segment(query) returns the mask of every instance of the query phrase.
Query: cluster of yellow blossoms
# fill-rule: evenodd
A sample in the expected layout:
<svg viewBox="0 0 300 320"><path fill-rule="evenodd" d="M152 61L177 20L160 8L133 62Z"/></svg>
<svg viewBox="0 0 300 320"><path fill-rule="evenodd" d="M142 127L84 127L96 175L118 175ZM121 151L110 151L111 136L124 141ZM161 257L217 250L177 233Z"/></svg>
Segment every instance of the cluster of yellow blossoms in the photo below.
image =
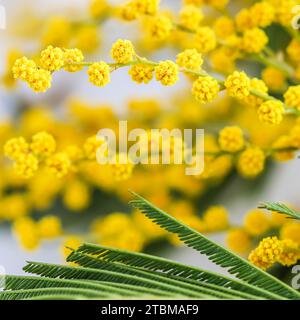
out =
<svg viewBox="0 0 300 320"><path fill-rule="evenodd" d="M42 218L38 221L35 221L29 217L23 217L16 220L13 226L13 230L16 234L21 245L25 248L29 250L33 250L37 248L42 240L50 240L58 237L62 235L62 228L60 219L58 217L49 215Z"/></svg>
<svg viewBox="0 0 300 320"><path fill-rule="evenodd" d="M225 88L229 96L244 102L249 105L256 107L259 119L263 122L274 124L278 124L282 121L284 113L291 113L298 114L300 109L300 86L290 86L284 95L285 104L280 100L268 95L268 89L263 80L248 77L245 72L235 71L231 74L223 81L214 78L205 71L200 68L203 63L202 55L195 49L187 49L177 55L176 63L170 60L155 62L140 57L136 54L131 41L120 39L113 44L111 51L111 56L115 62L113 63L107 63L103 61L92 63L83 61L84 58L82 52L78 49L63 49L56 47L49 46L41 52L39 67L37 67L34 61L24 57L17 59L12 69L13 74L15 78L28 82L29 86L36 92L44 92L51 86L51 73L62 68L70 72L80 71L84 66L88 66L88 71L89 81L96 86L102 87L106 85L110 82L110 74L112 71L122 67L131 66L129 73L133 81L140 83L148 83L152 80L154 72L157 81L166 86L174 85L179 79L179 72L183 73L196 78L192 86L192 93L197 101L202 104L212 102L218 95L221 90Z"/></svg>
<svg viewBox="0 0 300 320"><path fill-rule="evenodd" d="M227 243L230 248L238 253L245 254L249 252L252 248L256 246L249 254L249 260L260 268L265 269L272 267L275 263L279 263L284 266L289 266L297 263L300 258L300 236L299 238L300 224L298 221L293 221L286 216L274 211L271 215L259 209L255 209L250 211L245 215L243 227L234 227L230 229L227 235ZM270 233L278 235L279 236L265 237ZM262 239L257 246L255 245L259 239Z"/></svg>
<svg viewBox="0 0 300 320"><path fill-rule="evenodd" d="M14 161L16 172L23 178L27 179L33 177L39 168L44 169L52 173L58 178L62 178L72 171L76 170L76 166L78 166L85 161L96 161L97 151L103 143L103 141L95 135L87 138L82 147L74 145L67 146L63 152L56 152L56 142L51 134L41 131L32 136L31 143L29 143L22 137L15 138L8 140L4 146L4 154ZM117 180L127 179L131 174L133 166L129 161L124 163L118 160L117 163L111 165L115 176ZM121 154L116 156L120 159Z"/></svg>
<svg viewBox="0 0 300 320"><path fill-rule="evenodd" d="M265 270L272 266L274 263L278 262L284 265L289 266L297 263L300 258L300 250L299 245L295 242L288 239L284 240L280 240L276 237L267 237L260 242L257 248L250 253L249 258L250 261L257 266Z"/></svg>

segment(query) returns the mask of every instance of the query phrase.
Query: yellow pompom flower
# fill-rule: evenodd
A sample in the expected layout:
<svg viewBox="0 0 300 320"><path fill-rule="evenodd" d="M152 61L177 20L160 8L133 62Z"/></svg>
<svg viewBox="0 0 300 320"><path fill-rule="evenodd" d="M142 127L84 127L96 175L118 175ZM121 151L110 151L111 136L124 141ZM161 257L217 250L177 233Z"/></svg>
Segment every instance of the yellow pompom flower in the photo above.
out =
<svg viewBox="0 0 300 320"><path fill-rule="evenodd" d="M277 262L281 255L283 251L283 245L281 241L276 237L267 237L262 240L259 244L257 248L252 251L249 256L249 261L258 267L264 270L268 269L269 268L276 262Z"/></svg>
<svg viewBox="0 0 300 320"><path fill-rule="evenodd" d="M275 10L273 6L267 1L256 2L250 9L250 12L251 16L254 26L259 27L263 27L263 28L268 26L274 21L275 17Z"/></svg>
<svg viewBox="0 0 300 320"><path fill-rule="evenodd" d="M99 140L96 135L90 137L88 137L83 146L84 153L87 159L91 160L95 160L96 158L97 152L99 148L103 143L103 140L100 139Z"/></svg>
<svg viewBox="0 0 300 320"><path fill-rule="evenodd" d="M89 81L96 86L102 87L106 85L110 82L110 68L108 64L102 61L100 62L94 63L90 66L89 67L87 72L89 77Z"/></svg>
<svg viewBox="0 0 300 320"><path fill-rule="evenodd" d="M54 47L50 45L45 49L41 52L40 60L40 64L42 68L51 72L56 71L62 68L64 64L64 53L62 49L57 47Z"/></svg>
<svg viewBox="0 0 300 320"><path fill-rule="evenodd" d="M195 46L199 52L204 53L206 53L215 49L217 42L215 33L212 28L205 26L197 29L196 35L195 38Z"/></svg>
<svg viewBox="0 0 300 320"><path fill-rule="evenodd" d="M69 209L73 211L80 211L88 207L88 206L90 202L90 193L89 188L86 183L83 182L77 179L74 179L67 184L64 190L63 197L63 202L65 206Z"/></svg>
<svg viewBox="0 0 300 320"><path fill-rule="evenodd" d="M250 94L250 90L251 84L249 77L245 74L245 72L234 71L232 74L227 77L225 82L225 86L229 95L238 99L242 99L246 97Z"/></svg>
<svg viewBox="0 0 300 320"><path fill-rule="evenodd" d="M23 81L29 81L29 80L34 72L36 71L36 65L34 61L33 60L29 60L27 57L23 57L16 60L12 68L12 72L15 79L19 79Z"/></svg>
<svg viewBox="0 0 300 320"><path fill-rule="evenodd" d="M179 14L179 22L182 27L192 31L195 31L199 27L201 22L203 19L203 14L201 10L195 6L193 5L185 5L181 10Z"/></svg>
<svg viewBox="0 0 300 320"><path fill-rule="evenodd" d="M64 59L65 63L64 65L64 69L69 72L75 72L80 71L83 67L83 66L79 64L84 60L84 57L82 51L76 48L72 49L66 49L64 52Z"/></svg>
<svg viewBox="0 0 300 320"><path fill-rule="evenodd" d="M102 245L106 246L115 247L126 250L134 251L138 252L142 250L145 241L144 237L138 229L134 227L132 227L128 229L123 229L121 233L119 233L117 237L108 238L104 238L101 242Z"/></svg>
<svg viewBox="0 0 300 320"><path fill-rule="evenodd" d="M239 155L237 166L239 173L243 176L247 178L253 178L260 174L263 170L265 165L265 155L263 151L259 148L257 147L249 147Z"/></svg>
<svg viewBox="0 0 300 320"><path fill-rule="evenodd" d="M101 18L106 12L108 8L108 4L106 0L92 0L90 3L89 8L89 12L92 18L97 19Z"/></svg>
<svg viewBox="0 0 300 320"><path fill-rule="evenodd" d="M56 216L49 215L44 217L38 221L36 225L37 227L37 231L40 238L45 239L52 239L57 237L61 235L62 233L62 228L60 219Z"/></svg>
<svg viewBox="0 0 300 320"><path fill-rule="evenodd" d="M129 1L120 7L119 11L119 15L123 20L128 21L132 21L136 19L140 16L139 8L137 7L137 3L133 1Z"/></svg>
<svg viewBox="0 0 300 320"><path fill-rule="evenodd" d="M244 32L241 43L241 49L246 52L249 53L257 53L261 52L268 42L268 38L264 31L262 29L256 28L252 28L254 29L249 29Z"/></svg>
<svg viewBox="0 0 300 320"><path fill-rule="evenodd" d="M224 207L220 206L211 206L204 212L203 219L204 224L206 229L210 232L220 231L226 229L228 226L228 213L226 209Z"/></svg>
<svg viewBox="0 0 300 320"><path fill-rule="evenodd" d="M257 111L258 115L260 121L272 124L280 124L283 118L284 109L283 104L281 101L277 100L269 100L264 102L260 105L260 106Z"/></svg>
<svg viewBox="0 0 300 320"><path fill-rule="evenodd" d="M71 167L71 162L67 154L63 152L61 152L53 155L47 159L46 164L47 169L56 176L56 177L61 178L66 175L69 171Z"/></svg>
<svg viewBox="0 0 300 320"><path fill-rule="evenodd" d="M41 157L47 157L54 153L56 149L56 142L52 135L44 131L36 134L32 137L32 141L30 145L31 150L36 156Z"/></svg>
<svg viewBox="0 0 300 320"><path fill-rule="evenodd" d="M162 85L168 86L173 85L179 80L178 73L179 72L178 67L174 62L170 60L165 60L167 61L163 61L159 62L158 66L155 67L155 70L156 80L161 82Z"/></svg>
<svg viewBox="0 0 300 320"><path fill-rule="evenodd" d="M243 254L248 252L251 246L251 238L247 232L244 229L240 228L235 228L230 230L227 234L226 241L228 247L235 252L240 253L238 254Z"/></svg>
<svg viewBox="0 0 300 320"><path fill-rule="evenodd" d="M233 153L242 150L245 144L242 129L237 126L229 126L222 129L219 134L219 143L221 150L228 152L232 152Z"/></svg>
<svg viewBox="0 0 300 320"><path fill-rule="evenodd" d="M294 15L293 10L294 7L298 4L297 1L291 0L281 0L276 3L276 20L281 24L284 26L290 26L291 23Z"/></svg>
<svg viewBox="0 0 300 320"><path fill-rule="evenodd" d="M116 160L117 160L115 164L111 164L112 172L115 180L118 181L123 181L128 179L131 177L134 166L130 161L130 160L127 155L123 153L119 153L116 158Z"/></svg>
<svg viewBox="0 0 300 320"><path fill-rule="evenodd" d="M266 67L262 72L262 78L266 84L270 89L271 90L275 91L279 91L283 89L285 86L285 76L283 72L278 69L273 67Z"/></svg>
<svg viewBox="0 0 300 320"><path fill-rule="evenodd" d="M4 146L4 155L14 160L16 160L21 156L29 151L29 145L23 137L17 137L19 138L14 138L7 141Z"/></svg>
<svg viewBox="0 0 300 320"><path fill-rule="evenodd" d="M159 8L159 6L160 0L133 0L137 7L139 12L146 15L152 15L156 14Z"/></svg>
<svg viewBox="0 0 300 320"><path fill-rule="evenodd" d="M145 83L145 84L149 83L152 79L153 77L154 67L152 66L141 63L134 65L130 68L129 73L130 77L131 75L132 80L140 84L141 83Z"/></svg>
<svg viewBox="0 0 300 320"><path fill-rule="evenodd" d="M152 39L159 41L165 40L171 33L174 27L172 22L170 18L164 14L160 14L154 17L153 17L148 21L147 30L149 37Z"/></svg>
<svg viewBox="0 0 300 320"><path fill-rule="evenodd" d="M121 64L125 64L131 61L132 61L135 51L134 53L134 48L132 42L128 40L126 40L118 39L113 45L111 49L111 56L116 62Z"/></svg>
<svg viewBox="0 0 300 320"><path fill-rule="evenodd" d="M95 219L93 223L92 222L91 230L93 234L106 238L112 237L116 237L125 229L131 229L133 226L133 222L131 218L128 214L120 212L113 212L104 217Z"/></svg>
<svg viewBox="0 0 300 320"><path fill-rule="evenodd" d="M214 23L214 30L217 37L221 39L225 39L234 34L235 32L235 27L234 22L230 17L224 16L220 16L222 17L217 18Z"/></svg>
<svg viewBox="0 0 300 320"><path fill-rule="evenodd" d="M292 240L288 239L286 239L281 241L283 245L283 250L278 260L279 263L285 266L290 266L296 264L297 262L300 258L300 251L299 244L298 244Z"/></svg>
<svg viewBox="0 0 300 320"><path fill-rule="evenodd" d="M36 69L30 76L28 80L27 81L29 85L30 88L34 91L38 93L47 91L51 86L52 77L50 72L46 70L42 69Z"/></svg>
<svg viewBox="0 0 300 320"><path fill-rule="evenodd" d="M288 239L292 240L299 245L300 245L300 223L296 222L288 222L284 224L280 230L280 238L286 240L284 239Z"/></svg>
<svg viewBox="0 0 300 320"><path fill-rule="evenodd" d="M29 206L28 199L24 193L13 193L13 194L2 196L0 204L0 212L1 218L2 220L13 221L21 217L22 217L26 216L29 212Z"/></svg>
<svg viewBox="0 0 300 320"><path fill-rule="evenodd" d="M268 215L264 212L258 209L256 209L249 211L245 216L244 221L244 225L245 229L250 235L255 236L259 236L265 233L270 229L271 225L271 221Z"/></svg>
<svg viewBox="0 0 300 320"><path fill-rule="evenodd" d="M21 154L18 158L14 164L15 169L18 175L19 175L25 179L27 179L31 178L38 169L38 159L33 155L29 153L30 154Z"/></svg>
<svg viewBox="0 0 300 320"><path fill-rule="evenodd" d="M252 28L256 26L255 25L253 19L252 14L250 10L246 8L245 8L238 12L238 13L235 18L235 20L237 28L238 31L243 32Z"/></svg>
<svg viewBox="0 0 300 320"><path fill-rule="evenodd" d="M186 68L192 70L199 70L201 67L203 63L202 55L195 49L187 49L177 55L176 63L181 67Z"/></svg>
<svg viewBox="0 0 300 320"><path fill-rule="evenodd" d="M192 92L192 93L196 100L200 102L201 103L207 103L211 101L217 97L219 90L219 85L217 81L213 78L209 76L205 76L207 77L200 77L193 83Z"/></svg>
<svg viewBox="0 0 300 320"><path fill-rule="evenodd" d="M13 230L17 237L22 247L23 247L27 250L34 250L38 247L39 243L39 239L35 222L30 218L28 217L23 217L16 220L13 225Z"/></svg>
<svg viewBox="0 0 300 320"><path fill-rule="evenodd" d="M298 86L290 86L289 89L285 92L284 96L285 102L288 107L296 108L296 109L300 110L300 85L296 85Z"/></svg>
<svg viewBox="0 0 300 320"><path fill-rule="evenodd" d="M66 147L65 151L72 162L74 163L78 161L83 159L84 157L83 150L78 146L74 145L70 145Z"/></svg>

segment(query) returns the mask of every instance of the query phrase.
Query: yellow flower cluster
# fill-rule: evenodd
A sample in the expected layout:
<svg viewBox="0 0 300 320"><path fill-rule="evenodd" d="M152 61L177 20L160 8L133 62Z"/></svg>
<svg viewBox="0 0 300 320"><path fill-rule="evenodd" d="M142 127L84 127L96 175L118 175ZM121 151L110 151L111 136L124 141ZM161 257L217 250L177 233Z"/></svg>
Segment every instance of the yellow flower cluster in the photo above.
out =
<svg viewBox="0 0 300 320"><path fill-rule="evenodd" d="M176 64L177 62L178 66L186 68L192 70L196 70L200 69L203 63L203 60L201 54L195 49L186 49L186 50L182 52L177 55Z"/></svg>
<svg viewBox="0 0 300 320"><path fill-rule="evenodd" d="M140 63L142 64L137 64L131 67L131 68L129 71L130 77L131 75L132 80L138 83L143 83L147 84L148 83L152 80L154 68L151 66L147 65Z"/></svg>
<svg viewBox="0 0 300 320"><path fill-rule="evenodd" d="M110 82L110 68L108 64L104 62L98 62L100 63L95 63L90 66L88 70L89 80L90 82L96 86L102 87L103 86L104 86Z"/></svg>
<svg viewBox="0 0 300 320"><path fill-rule="evenodd" d="M264 152L260 149L256 147L249 147L239 155L237 166L240 173L242 175L249 178L254 177L258 175L263 171L265 163L265 157L266 159Z"/></svg>
<svg viewBox="0 0 300 320"><path fill-rule="evenodd" d="M62 228L60 219L58 217L49 215L42 218L38 221L35 221L29 217L22 217L16 220L13 226L13 230L22 246L23 247L28 250L33 250L37 248L39 244L42 240L50 240L56 238L62 234Z"/></svg>
<svg viewBox="0 0 300 320"><path fill-rule="evenodd" d="M210 102L215 99L218 94L219 90L219 85L217 81L213 78L209 76L205 76L207 77L200 77L193 83L192 92L196 100L204 104Z"/></svg>
<svg viewBox="0 0 300 320"><path fill-rule="evenodd" d="M38 70L39 74L49 73L50 81L51 75L49 71L53 72L63 68L68 71L73 72L81 70L84 66L88 66L88 73L90 82L97 86L103 87L110 82L110 72L121 67L131 66L129 73L133 81L140 83L148 83L152 80L154 71L157 81L166 86L174 85L179 79L179 71L193 78L198 78L193 82L192 92L199 103L208 103L215 99L220 91L225 88L230 96L257 108L258 118L263 122L274 124L279 124L282 120L287 107L292 109L295 114L299 108L298 95L298 86L290 86L284 95L285 103L269 95L265 82L257 78L249 78L244 71L234 71L223 81L214 78L201 68L203 61L201 53L213 50L212 48L199 48L199 53L196 48L186 49L177 55L176 63L170 60L155 62L137 55L131 41L119 39L113 45L111 49L111 56L116 63L109 63L102 61L94 63L84 62L82 52L77 49L61 49L50 46L41 53L40 63L44 69L37 67L33 61L24 57L17 60L13 68L14 77L30 82L35 91L43 91L50 86L44 85L45 81L35 81L35 76L31 76ZM258 43L256 40L264 33L259 29L253 29L245 31L244 40L248 38L248 47ZM206 38L209 33L204 29L209 27L202 27L197 29L197 36L203 32ZM213 55L216 59L216 52L222 52L223 48L218 48ZM247 49L243 51L256 52L261 50ZM210 41L204 39L205 46L209 46ZM271 76L264 72L266 80ZM272 88L278 88L279 85L274 84ZM273 72L273 68L265 71ZM281 87L285 79L280 82ZM201 45L200 39L197 43ZM41 86L45 88L40 90Z"/></svg>
<svg viewBox="0 0 300 320"><path fill-rule="evenodd" d="M165 60L167 61L161 61L155 68L156 80L161 82L161 84L166 86L171 85L172 85L178 81L178 66L173 62L169 60Z"/></svg>
<svg viewBox="0 0 300 320"><path fill-rule="evenodd" d="M56 143L52 135L51 135L46 132L39 132L33 136L29 145L23 137L10 139L4 146L4 151L5 155L15 161L16 172L24 178L31 178L35 174L38 169L39 165L41 165L45 162L47 168L59 177L61 177L68 173L71 163L66 153L54 153L56 149Z"/></svg>
<svg viewBox="0 0 300 320"><path fill-rule="evenodd" d="M70 64L78 63L83 60L83 56L80 50L76 49L63 49L49 45L46 49L41 52L38 66L34 61L24 57L17 59L12 67L12 71L15 79L19 79L28 83L29 86L36 92L44 92L51 87L51 83L52 79L51 73L55 71L60 70L63 66L66 71L73 72L78 70L78 66L70 66Z"/></svg>
<svg viewBox="0 0 300 320"><path fill-rule="evenodd" d="M257 248L252 251L249 256L249 261L260 268L265 270L271 267L274 263L278 262L284 265L289 266L295 264L300 258L300 252L299 245L291 240L280 240L276 237L267 237L262 240L259 244Z"/></svg>
<svg viewBox="0 0 300 320"><path fill-rule="evenodd" d="M36 171L37 171L39 162L38 157L46 156L55 151L55 143L52 137L44 132L42 132L37 134L32 137L32 143L29 145L23 137L15 138L12 139L7 142L4 147L4 151L5 155L15 161L15 166L16 170L19 174L25 178L29 178L33 176Z"/></svg>
<svg viewBox="0 0 300 320"><path fill-rule="evenodd" d="M273 211L271 215L259 209L253 209L246 213L243 226L230 228L227 234L226 241L229 248L241 254L249 253L249 261L259 267L265 270L271 267L276 263L278 263L284 266L290 266L296 264L300 257L300 239L299 235L300 227L300 223L296 221L291 221L287 216ZM268 237L271 231L275 233L278 236ZM258 246L256 244L261 238L261 240ZM254 250L250 251L253 246Z"/></svg>
<svg viewBox="0 0 300 320"><path fill-rule="evenodd" d="M219 136L219 143L221 150L234 153L235 152L240 151L244 146L244 141L242 129L236 126L232 126L230 127L226 127L220 131Z"/></svg>
<svg viewBox="0 0 300 320"><path fill-rule="evenodd" d="M272 124L278 124L282 121L284 110L283 104L281 101L277 100L270 100L263 102L258 109L258 115L259 119L263 122L266 122Z"/></svg>
<svg viewBox="0 0 300 320"><path fill-rule="evenodd" d="M278 240L277 237L267 237L260 242L258 247L250 253L249 257L249 261L260 268L265 270L272 266L275 262L279 260L280 257L283 252L283 247L281 241Z"/></svg>
<svg viewBox="0 0 300 320"><path fill-rule="evenodd" d="M250 94L250 80L247 75L243 72L234 71L233 74L229 75L226 80L225 82L225 86L229 95L238 99L242 99L246 97Z"/></svg>

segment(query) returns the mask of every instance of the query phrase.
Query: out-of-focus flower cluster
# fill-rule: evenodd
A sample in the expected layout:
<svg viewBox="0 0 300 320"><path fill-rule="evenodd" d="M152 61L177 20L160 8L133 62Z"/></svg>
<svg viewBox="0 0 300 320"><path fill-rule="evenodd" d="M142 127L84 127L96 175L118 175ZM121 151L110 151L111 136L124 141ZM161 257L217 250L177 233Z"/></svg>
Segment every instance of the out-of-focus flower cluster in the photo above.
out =
<svg viewBox="0 0 300 320"><path fill-rule="evenodd" d="M243 226L232 227L227 234L226 239L228 247L237 253L246 254L250 253L249 256L249 260L258 267L265 270L271 267L276 263L279 263L284 266L290 266L297 263L300 258L300 236L299 238L300 224L298 221L294 221L282 214L275 212L271 214L259 209L253 209L245 214Z"/></svg>
<svg viewBox="0 0 300 320"><path fill-rule="evenodd" d="M90 83L98 87L114 85L110 75L121 68L128 68L128 78L140 85L146 85L155 80L163 86L173 86L184 78L188 89L171 99L172 111L154 100L133 98L122 117L128 120L129 128L143 128L148 131L154 128L205 128L204 171L197 176L187 176L182 165L100 165L96 160L96 152L102 142L95 137L100 128L111 128L118 132L119 117L109 105L91 106L74 98L68 102L63 116L57 117L50 107L31 107L20 111L11 121L3 122L0 127L0 140L4 146L0 170L0 220L12 222L14 231L25 248L35 250L43 240L63 237L66 246L75 248L82 240L139 251L156 241L165 240L177 245L179 240L166 234L136 211L130 212L126 208L102 212L94 207L98 194L118 200L123 207L129 199L128 189L132 189L196 230L206 233L226 231L228 247L241 254L249 254L250 261L265 270L277 262L283 265L293 265L299 258L299 225L275 214L271 217L262 211L254 210L246 214L243 226L232 226L226 208L215 202L201 206L209 193L225 185L229 177L236 174L245 179L254 179L263 174L274 161L285 162L294 158L300 147L300 41L298 33L290 26L295 14L293 8L299 3L295 0L270 0L249 2L249 8L242 2L232 6L229 0L184 0L178 13L161 7L159 0L131 0L116 6L104 0L91 0L87 9L88 16L73 19L55 16L43 23L37 36L39 43L37 50L25 54L15 49L8 52L6 68L1 81L8 88L15 87L17 79L26 82L32 90L38 93L49 90L55 73L65 71L72 73L86 70ZM109 20L140 30L134 38L110 40L110 61L91 55L99 50L102 26ZM54 211L58 201L69 211L88 216L88 231L73 236L68 224ZM161 48L171 52L169 59L158 59ZM276 32L284 35L280 47L273 38ZM91 211L103 213L95 219Z"/></svg>

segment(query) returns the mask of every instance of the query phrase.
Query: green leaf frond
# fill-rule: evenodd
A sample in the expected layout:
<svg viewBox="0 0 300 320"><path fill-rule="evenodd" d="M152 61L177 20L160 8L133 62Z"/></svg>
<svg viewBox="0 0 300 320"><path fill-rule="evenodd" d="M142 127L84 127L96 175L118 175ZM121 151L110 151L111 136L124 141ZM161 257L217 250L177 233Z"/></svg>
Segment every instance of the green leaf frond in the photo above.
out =
<svg viewBox="0 0 300 320"><path fill-rule="evenodd" d="M117 272L122 272L125 274L129 274L156 281L167 284L175 287L173 288L179 287L186 290L190 290L196 294L204 295L209 295L216 298L223 299L237 299L241 298L256 299L256 297L248 295L239 294L234 291L227 288L222 288L215 286L201 283L201 282L174 276L168 275L168 277L163 273L157 271L155 272L129 266L115 262L114 263L95 258L78 252L74 252L68 257L68 261L76 262L78 264L83 267L86 267L104 270L109 270Z"/></svg>
<svg viewBox="0 0 300 320"><path fill-rule="evenodd" d="M0 292L0 300L19 300L30 299L36 297L40 297L44 295L58 296L63 295L67 295L77 299L87 298L88 299L99 299L110 298L110 294L104 294L98 291L92 290L72 288L41 288L43 289L13 290Z"/></svg>
<svg viewBox="0 0 300 320"><path fill-rule="evenodd" d="M286 218L291 218L293 219L300 220L300 213L296 211L282 203L278 202L262 202L259 206L258 208L263 209L269 210L270 211L275 212L289 216Z"/></svg>
<svg viewBox="0 0 300 320"><path fill-rule="evenodd" d="M145 199L134 193L136 199L130 202L132 206L138 209L143 213L151 220L162 228L177 235L181 241L185 243L188 246L207 256L212 262L226 269L229 273L246 282L266 290L290 299L300 299L300 293L271 275L258 268L234 253L215 243L200 233L193 229L156 207Z"/></svg>
<svg viewBox="0 0 300 320"><path fill-rule="evenodd" d="M90 244L87 243L80 246L73 254L73 251L67 259L71 261L73 260L80 264L79 259L73 259L74 254L79 252L91 255L101 260L113 262L118 262L124 265L135 267L143 270L156 271L161 271L170 277L175 276L185 279L185 281L192 280L199 282L203 285L209 285L224 289L228 289L235 292L235 294L244 297L244 295L254 296L258 298L277 299L281 298L281 297L270 292L235 279L227 277L223 275L191 266L186 265L167 259L142 253L132 252L115 248L112 248L100 245Z"/></svg>
<svg viewBox="0 0 300 320"><path fill-rule="evenodd" d="M159 257L92 244L83 244L76 250L72 250L66 261L75 263L76 265L61 265L36 262L28 262L23 270L37 276L12 276L8 275L1 278L5 286L4 291L0 292L0 300L31 299L35 300L58 299L122 299L126 298L143 299L160 298L181 299L185 298L200 299L300 299L300 293L290 287L274 277L250 264L250 263L215 243L156 207L146 200L135 194L136 199L130 202L133 206L139 209L151 220L162 228L177 235L186 245L205 255L216 264L222 267L239 279L232 278L223 275ZM290 209L285 206L280 206L285 210L284 215ZM279 212L277 204L268 207L274 208Z"/></svg>
<svg viewBox="0 0 300 320"><path fill-rule="evenodd" d="M49 278L45 278L30 276L6 276L6 290L34 289L59 287L66 288L74 288L95 290L100 292L107 293L121 297L122 296L136 296L139 291L135 291L132 287L131 289L112 287L109 283L103 282L93 282L77 280L57 279Z"/></svg>

